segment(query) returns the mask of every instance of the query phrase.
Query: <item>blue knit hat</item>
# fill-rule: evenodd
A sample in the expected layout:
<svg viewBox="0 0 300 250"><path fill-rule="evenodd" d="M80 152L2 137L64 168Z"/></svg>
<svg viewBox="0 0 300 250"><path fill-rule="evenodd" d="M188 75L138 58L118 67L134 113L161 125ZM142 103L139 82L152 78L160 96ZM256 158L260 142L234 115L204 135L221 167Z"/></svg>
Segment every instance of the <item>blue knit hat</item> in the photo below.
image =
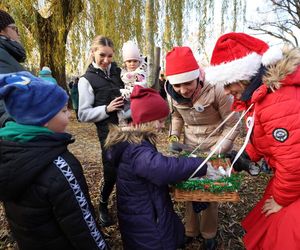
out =
<svg viewBox="0 0 300 250"><path fill-rule="evenodd" d="M34 76L28 72L23 71L23 72L8 74L0 74L0 99L3 99L5 104L6 109L9 114L17 123L21 124L43 126L50 120L67 104L68 98L66 91L56 84L52 84L40 78Z"/></svg>

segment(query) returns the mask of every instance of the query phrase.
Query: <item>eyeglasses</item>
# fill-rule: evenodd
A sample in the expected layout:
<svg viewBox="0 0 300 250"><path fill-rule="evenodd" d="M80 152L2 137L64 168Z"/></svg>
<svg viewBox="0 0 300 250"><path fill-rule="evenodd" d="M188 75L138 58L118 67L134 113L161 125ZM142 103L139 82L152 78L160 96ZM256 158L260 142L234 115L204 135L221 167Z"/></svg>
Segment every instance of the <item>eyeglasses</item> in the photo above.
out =
<svg viewBox="0 0 300 250"><path fill-rule="evenodd" d="M14 30L15 31L17 32L15 33L18 33L18 29L17 26L11 24L6 27L8 27Z"/></svg>

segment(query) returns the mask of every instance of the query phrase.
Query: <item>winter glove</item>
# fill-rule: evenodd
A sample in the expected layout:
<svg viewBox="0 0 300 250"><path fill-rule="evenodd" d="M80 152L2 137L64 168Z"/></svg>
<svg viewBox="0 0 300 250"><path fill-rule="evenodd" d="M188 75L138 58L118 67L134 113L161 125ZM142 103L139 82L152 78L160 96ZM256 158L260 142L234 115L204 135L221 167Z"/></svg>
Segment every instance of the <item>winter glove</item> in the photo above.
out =
<svg viewBox="0 0 300 250"><path fill-rule="evenodd" d="M238 172L245 171L254 176L259 174L260 170L260 167L256 163L251 161L247 153L244 151L236 161L233 166L234 170ZM226 153L226 157L230 159L230 160L232 163L234 159L238 152L234 150L227 154Z"/></svg>
<svg viewBox="0 0 300 250"><path fill-rule="evenodd" d="M178 153L182 151L183 150L181 150L177 147L176 146L174 143L177 142L178 144L179 138L177 135L170 135L167 140L168 140L169 146L168 144L168 148L169 152L176 153Z"/></svg>
<svg viewBox="0 0 300 250"><path fill-rule="evenodd" d="M192 147L191 147L188 145L177 142L172 142L174 143L170 143L169 146L169 150L170 152L174 152L176 153L184 151L187 152L191 152L193 151Z"/></svg>
<svg viewBox="0 0 300 250"><path fill-rule="evenodd" d="M207 209L209 205L209 203L207 202L194 202L196 201L192 202L193 209L195 213L199 213L203 210Z"/></svg>

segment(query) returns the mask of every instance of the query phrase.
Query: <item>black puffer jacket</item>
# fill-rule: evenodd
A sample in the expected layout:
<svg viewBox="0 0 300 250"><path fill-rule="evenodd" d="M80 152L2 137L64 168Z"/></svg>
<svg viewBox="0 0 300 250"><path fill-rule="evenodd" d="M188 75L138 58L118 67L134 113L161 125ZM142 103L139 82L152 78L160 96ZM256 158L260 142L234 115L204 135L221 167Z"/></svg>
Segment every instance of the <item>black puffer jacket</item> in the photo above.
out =
<svg viewBox="0 0 300 250"><path fill-rule="evenodd" d="M120 78L121 70L114 61L113 63L112 61L110 71L110 76L105 75L105 74L101 69L97 68L90 64L86 72L86 73L82 76L88 80L93 90L95 97L94 103L94 107L105 105L109 105L111 101L117 97L121 96L120 88L124 88L124 84ZM110 123L114 124L118 124L117 110L109 113L109 117L107 119L97 122L96 125L97 127L102 126L106 126Z"/></svg>
<svg viewBox="0 0 300 250"><path fill-rule="evenodd" d="M107 249L102 235L95 221L94 211L90 199L87 186L80 163L67 149L67 145L72 142L70 134L54 134L52 135L44 135L36 137L34 141L24 143L20 143L7 141L0 141L0 200L4 202L5 211L12 232L21 250L26 249L30 250L41 249L45 250L62 249Z"/></svg>

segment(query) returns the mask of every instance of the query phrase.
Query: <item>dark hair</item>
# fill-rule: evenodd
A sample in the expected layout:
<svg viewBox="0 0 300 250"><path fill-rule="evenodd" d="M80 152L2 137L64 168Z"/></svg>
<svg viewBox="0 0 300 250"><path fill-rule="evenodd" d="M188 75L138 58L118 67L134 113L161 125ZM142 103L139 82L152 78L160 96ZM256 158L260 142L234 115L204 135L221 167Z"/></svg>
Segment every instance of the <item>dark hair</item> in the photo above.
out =
<svg viewBox="0 0 300 250"><path fill-rule="evenodd" d="M0 9L0 31L4 30L8 25L15 23L14 19L6 12L5 11Z"/></svg>

